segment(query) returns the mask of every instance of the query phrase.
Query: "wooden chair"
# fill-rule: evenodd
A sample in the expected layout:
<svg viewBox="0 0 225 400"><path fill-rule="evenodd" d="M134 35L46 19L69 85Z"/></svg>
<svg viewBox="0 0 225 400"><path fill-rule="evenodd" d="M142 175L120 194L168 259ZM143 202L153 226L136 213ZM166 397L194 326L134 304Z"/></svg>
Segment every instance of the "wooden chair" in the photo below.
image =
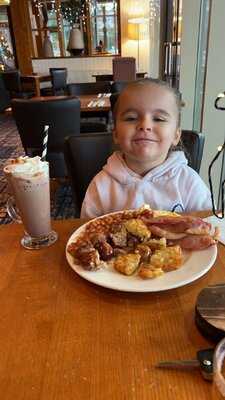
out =
<svg viewBox="0 0 225 400"><path fill-rule="evenodd" d="M136 61L134 57L117 57L113 59L113 81L131 81L136 79Z"/></svg>

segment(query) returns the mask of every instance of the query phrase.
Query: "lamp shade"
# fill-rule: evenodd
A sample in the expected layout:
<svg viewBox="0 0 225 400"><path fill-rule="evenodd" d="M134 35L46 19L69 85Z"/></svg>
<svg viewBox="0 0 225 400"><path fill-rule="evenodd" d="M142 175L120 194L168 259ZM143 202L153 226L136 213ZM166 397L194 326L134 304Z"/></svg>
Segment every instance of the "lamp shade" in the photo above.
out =
<svg viewBox="0 0 225 400"><path fill-rule="evenodd" d="M0 6L6 6L10 4L10 0L0 0Z"/></svg>
<svg viewBox="0 0 225 400"><path fill-rule="evenodd" d="M75 27L71 29L68 43L67 50L73 55L80 55L82 52L84 48L84 42L83 35L80 29Z"/></svg>
<svg viewBox="0 0 225 400"><path fill-rule="evenodd" d="M130 23L128 23L128 38L132 40L138 40L139 38L139 29L138 24Z"/></svg>

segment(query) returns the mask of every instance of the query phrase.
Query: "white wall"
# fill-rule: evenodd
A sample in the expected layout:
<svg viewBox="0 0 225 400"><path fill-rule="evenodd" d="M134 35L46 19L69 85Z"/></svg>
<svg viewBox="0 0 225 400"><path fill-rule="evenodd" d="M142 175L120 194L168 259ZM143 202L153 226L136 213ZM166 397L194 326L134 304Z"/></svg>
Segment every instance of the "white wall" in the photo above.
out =
<svg viewBox="0 0 225 400"><path fill-rule="evenodd" d="M112 57L89 57L73 58L70 57L66 58L62 58L40 59L32 59L33 71L37 73L49 73L49 67L66 67L68 70L68 83L77 82L88 82L95 81L95 78L92 77L93 74L100 74L111 73L112 69Z"/></svg>

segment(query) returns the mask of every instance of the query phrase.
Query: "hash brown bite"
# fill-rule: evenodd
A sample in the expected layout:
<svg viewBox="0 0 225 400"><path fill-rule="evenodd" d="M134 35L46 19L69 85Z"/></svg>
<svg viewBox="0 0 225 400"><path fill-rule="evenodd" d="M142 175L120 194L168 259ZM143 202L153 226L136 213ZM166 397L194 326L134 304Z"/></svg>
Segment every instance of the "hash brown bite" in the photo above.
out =
<svg viewBox="0 0 225 400"><path fill-rule="evenodd" d="M119 272L125 275L132 275L137 269L139 265L141 257L140 254L129 253L124 255L119 255L116 259L114 263L114 268Z"/></svg>
<svg viewBox="0 0 225 400"><path fill-rule="evenodd" d="M141 219L136 219L132 218L134 219L130 219L123 223L127 231L133 235L137 237L142 241L144 241L150 238L151 234L151 233L145 224Z"/></svg>
<svg viewBox="0 0 225 400"><path fill-rule="evenodd" d="M140 268L138 272L138 275L143 279L153 279L164 274L164 272L161 268L157 268L148 263L142 263Z"/></svg>
<svg viewBox="0 0 225 400"><path fill-rule="evenodd" d="M183 263L183 254L180 246L176 245L177 246L171 246L160 250L156 250L154 254L151 256L150 260L150 264L157 268L161 268L164 272L168 272L174 270L179 269Z"/></svg>

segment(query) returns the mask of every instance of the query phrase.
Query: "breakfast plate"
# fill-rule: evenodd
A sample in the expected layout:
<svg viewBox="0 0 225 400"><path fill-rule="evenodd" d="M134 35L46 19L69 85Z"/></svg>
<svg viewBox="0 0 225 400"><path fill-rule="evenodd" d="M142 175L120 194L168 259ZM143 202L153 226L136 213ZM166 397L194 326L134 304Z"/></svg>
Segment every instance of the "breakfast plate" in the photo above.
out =
<svg viewBox="0 0 225 400"><path fill-rule="evenodd" d="M194 251L185 252L185 260L181 268L164 274L154 279L150 279L144 280L137 275L127 276L120 274L110 265L105 268L100 269L96 271L88 271L76 263L73 257L67 250L69 245L77 240L81 234L85 231L86 227L90 222L88 222L80 227L72 234L67 243L66 250L66 258L71 268L81 277L90 282L103 287L126 292L154 292L163 291L180 287L190 283L196 280L208 272L215 262L217 255L217 246L213 245L204 250Z"/></svg>

